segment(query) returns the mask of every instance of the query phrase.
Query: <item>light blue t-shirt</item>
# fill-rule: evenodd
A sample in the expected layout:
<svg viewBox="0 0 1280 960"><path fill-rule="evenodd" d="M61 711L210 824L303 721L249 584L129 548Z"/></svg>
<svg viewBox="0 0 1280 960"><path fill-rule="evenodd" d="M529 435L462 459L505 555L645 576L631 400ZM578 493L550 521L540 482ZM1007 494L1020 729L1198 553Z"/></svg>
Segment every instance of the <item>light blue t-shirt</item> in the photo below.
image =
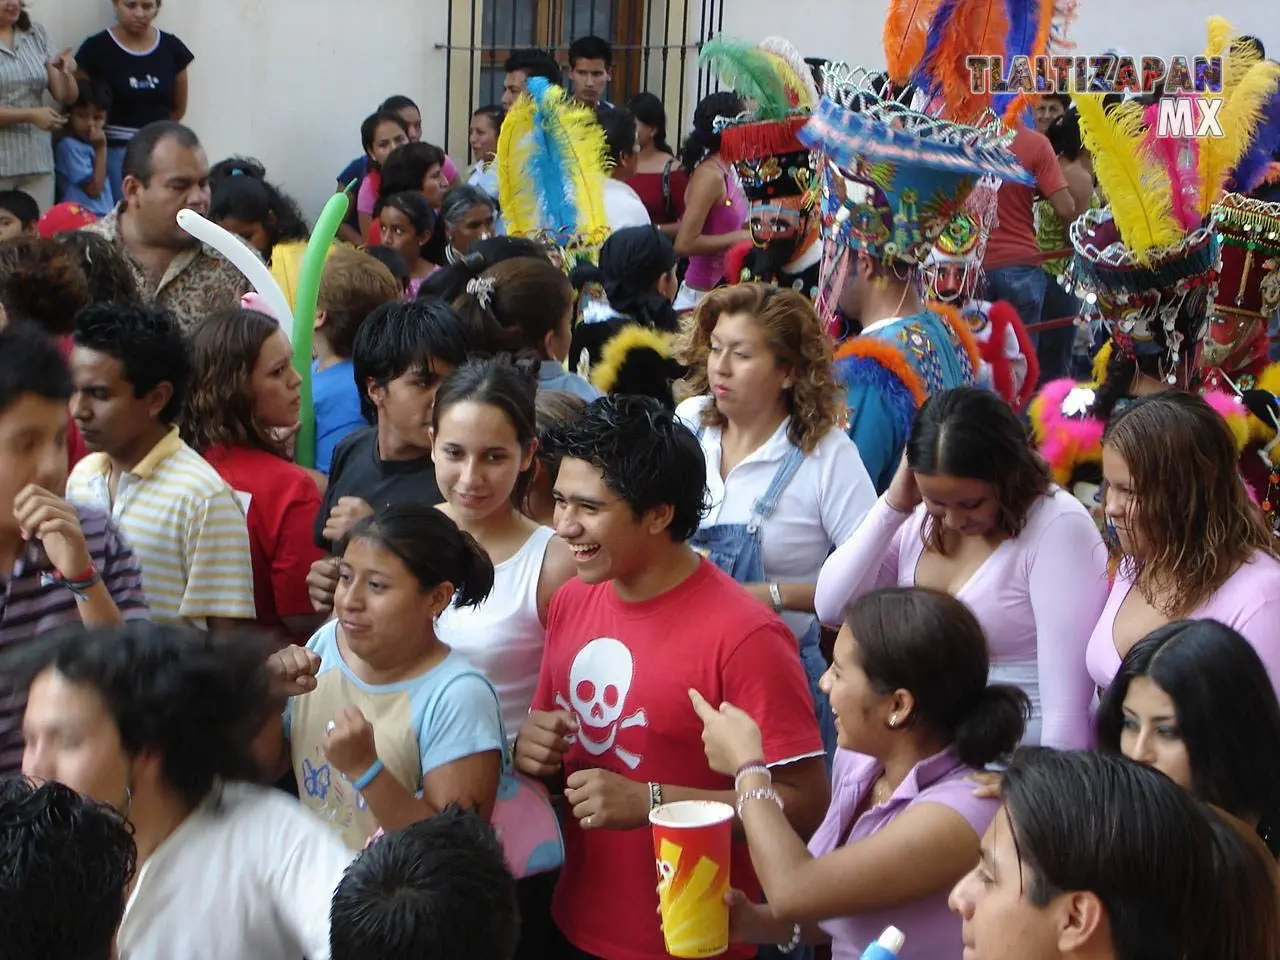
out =
<svg viewBox="0 0 1280 960"><path fill-rule="evenodd" d="M100 218L115 209L116 201L109 177L104 178L103 190L97 198L91 198L80 186L92 177L95 163L95 147L68 135L58 143L55 155L55 166L58 202L74 202Z"/></svg>
<svg viewBox="0 0 1280 960"><path fill-rule="evenodd" d="M337 444L349 434L368 425L362 415L359 394L354 379L353 361L347 358L324 370L319 370L317 362L312 363L312 400L315 422L316 448L315 468L326 475L330 472L332 457Z"/></svg>
<svg viewBox="0 0 1280 960"><path fill-rule="evenodd" d="M585 379L577 374L569 372L558 360L543 360L539 370L538 389L563 391L576 395L589 402L601 396L600 391Z"/></svg>
<svg viewBox="0 0 1280 960"><path fill-rule="evenodd" d="M284 722L302 803L341 832L350 845L359 849L377 826L359 793L328 762L322 746L326 726L340 709L356 706L374 728L377 753L387 772L412 792L419 793L422 778L432 770L472 755L505 751L506 744L498 697L489 681L460 654L451 651L439 664L420 675L394 684L369 684L360 680L343 660L338 645L336 620L321 626L306 645L321 659L315 691L288 700Z"/></svg>

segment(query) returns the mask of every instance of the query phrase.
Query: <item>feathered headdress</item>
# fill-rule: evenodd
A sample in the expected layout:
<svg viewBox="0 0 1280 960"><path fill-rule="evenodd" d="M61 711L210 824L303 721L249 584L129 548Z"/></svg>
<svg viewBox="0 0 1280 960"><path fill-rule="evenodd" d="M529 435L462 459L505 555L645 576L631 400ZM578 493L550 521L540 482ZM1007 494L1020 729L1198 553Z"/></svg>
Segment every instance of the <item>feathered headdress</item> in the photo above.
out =
<svg viewBox="0 0 1280 960"><path fill-rule="evenodd" d="M731 87L748 105L748 110L739 117L723 119L719 127L721 138L720 155L723 160L734 165L748 200L758 203L789 197L802 197L805 209L814 204L817 194L810 152L796 137L819 99L811 72L798 51L785 40L771 36L755 47L718 37L705 44L699 62L714 69L721 82Z"/></svg>
<svg viewBox="0 0 1280 960"><path fill-rule="evenodd" d="M509 235L539 239L566 252L567 267L582 256L591 256L609 234L603 196L603 183L608 167L606 138L592 111L568 99L562 89L541 78L530 77L527 86L528 95L520 97L504 120L496 152L500 200Z"/></svg>
<svg viewBox="0 0 1280 960"><path fill-rule="evenodd" d="M1105 109L1101 94L1073 94L1085 147L1090 151L1098 184L1109 200L1109 209L1086 211L1068 230L1076 254L1059 281L1090 305L1095 305L1108 323L1117 347L1130 355L1163 354L1176 363L1185 344L1196 344L1205 333L1209 303L1217 296L1219 273L1219 244L1207 215L1222 195L1229 173L1243 157L1261 122L1263 109L1280 79L1280 66L1260 61L1256 55L1233 52L1224 67L1219 117L1225 135L1221 138L1159 137L1143 107L1133 101ZM1229 47L1232 35L1229 24L1215 16L1208 24L1208 54L1219 55Z"/></svg>
<svg viewBox="0 0 1280 960"><path fill-rule="evenodd" d="M1075 16L1075 0L892 0L885 23L883 42L890 80L900 89L910 80L939 104L939 115L960 123L976 123L990 110L1008 124L1024 118L1032 99L1026 92L998 93L973 91L968 56L1001 56L1006 65L1015 57L1047 56L1069 48L1065 32Z"/></svg>

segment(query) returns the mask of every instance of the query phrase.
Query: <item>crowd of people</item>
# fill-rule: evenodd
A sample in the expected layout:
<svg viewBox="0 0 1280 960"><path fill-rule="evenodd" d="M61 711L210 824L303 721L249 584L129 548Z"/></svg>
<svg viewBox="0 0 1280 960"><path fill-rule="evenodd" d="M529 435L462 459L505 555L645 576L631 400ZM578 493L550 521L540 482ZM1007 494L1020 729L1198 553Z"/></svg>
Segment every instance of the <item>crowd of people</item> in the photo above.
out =
<svg viewBox="0 0 1280 960"><path fill-rule="evenodd" d="M1280 64L1216 19L1208 32L1229 66L1223 99L1269 93L1226 147L1156 136L1147 100L1095 94L1002 101L951 84L935 38L972 27L946 3L934 10L914 62L886 37L886 72L808 61L785 40L708 42L702 61L720 79L673 150L662 101L647 92L611 105L613 49L599 37L576 38L566 55L517 50L507 62L502 102L473 112L466 167L423 138L424 112L407 96L390 96L360 126L363 151L335 179L348 207L332 244L251 157L210 160L184 117L191 50L156 26L161 0L114 0L117 24L60 54L18 0L0 6L0 504L0 704L0 955L48 958L332 960L656 960L665 957L650 814L680 800L721 801L734 809L727 958L855 958L890 925L906 934L898 958L1280 960L1280 779L1265 758L1280 751L1280 369L1270 362L1269 324L1280 314L1280 206L1265 199L1280 175ZM1057 33L1040 36L990 54L1047 55Z"/></svg>

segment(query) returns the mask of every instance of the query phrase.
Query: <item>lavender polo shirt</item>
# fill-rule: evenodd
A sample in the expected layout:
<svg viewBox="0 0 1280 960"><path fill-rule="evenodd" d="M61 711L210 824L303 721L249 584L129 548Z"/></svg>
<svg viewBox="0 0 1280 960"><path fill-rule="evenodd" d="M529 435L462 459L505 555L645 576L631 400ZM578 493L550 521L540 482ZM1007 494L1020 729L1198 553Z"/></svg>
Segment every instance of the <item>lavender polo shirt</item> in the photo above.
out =
<svg viewBox="0 0 1280 960"><path fill-rule="evenodd" d="M808 845L815 858L831 853L843 842L850 845L874 834L912 806L931 803L944 805L961 814L981 838L999 808L999 801L973 797L974 782L965 779L976 771L961 763L950 748L920 762L911 771L886 803L868 808L855 822L852 817L884 769L875 758L844 749L837 749L832 770L832 798L827 815ZM941 960L959 957L963 951L960 920L947 907L948 889L927 898L892 909L826 921L819 926L832 937L832 960L857 960L868 943L875 941L888 925L896 926L906 934L906 943L898 960Z"/></svg>
<svg viewBox="0 0 1280 960"><path fill-rule="evenodd" d="M7 651L48 632L82 623L77 600L68 589L41 583L41 573L53 571L40 545L32 543L6 578L0 573L0 650ZM102 574L104 584L125 619L149 619L149 611L143 590L140 565L132 549L106 514L96 508L74 505L79 516L87 547L94 564ZM21 732L25 695L10 690L0 674L0 777L20 769L23 750Z"/></svg>

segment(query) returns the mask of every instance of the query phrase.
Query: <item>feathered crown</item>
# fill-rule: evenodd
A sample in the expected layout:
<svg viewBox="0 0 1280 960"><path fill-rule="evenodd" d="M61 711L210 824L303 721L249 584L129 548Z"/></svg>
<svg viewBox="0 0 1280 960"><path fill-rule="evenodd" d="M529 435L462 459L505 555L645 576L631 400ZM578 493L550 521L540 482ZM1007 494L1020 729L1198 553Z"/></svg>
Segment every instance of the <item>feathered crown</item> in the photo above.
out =
<svg viewBox="0 0 1280 960"><path fill-rule="evenodd" d="M1222 194L1229 175L1247 151L1280 77L1280 65L1260 60L1256 53L1233 48L1224 66L1222 93L1206 95L1223 101L1218 112L1224 134L1222 138L1160 137L1155 122L1156 106L1128 102L1106 109L1099 94L1073 94L1085 147L1090 151L1098 184L1110 203L1106 210L1088 210L1071 225L1069 235L1076 254L1059 282L1101 312L1119 349L1131 355L1164 353L1176 363L1185 344L1196 344L1205 333L1209 303L1216 297L1219 275L1219 244L1208 215ZM1210 18L1208 56L1224 55L1230 46L1231 27L1220 17Z"/></svg>
<svg viewBox="0 0 1280 960"><path fill-rule="evenodd" d="M915 266L924 262L939 234L963 206L977 179L987 174L1028 185L1033 179L1007 147L1012 135L996 121L980 128L953 123L914 110L887 93L885 77L836 63L823 68L824 97L812 119L800 133L801 141L821 155L820 181L824 238L824 253L818 308L828 316L847 277L852 251L864 251L886 263Z"/></svg>
<svg viewBox="0 0 1280 960"><path fill-rule="evenodd" d="M725 118L720 125L722 160L735 166L747 198L757 202L786 197L803 197L810 204L816 197L810 152L796 137L819 99L812 73L797 50L785 40L772 36L754 47L717 36L704 45L699 63L714 67L722 84L730 87L752 107L740 117Z"/></svg>
<svg viewBox="0 0 1280 960"><path fill-rule="evenodd" d="M534 238L565 252L565 265L570 268L576 260L592 257L609 233L603 198L603 181L607 174L608 152L604 132L592 111L568 99L562 89L542 78L529 77L526 96L521 96L504 120L497 148L497 169L502 210L509 235Z"/></svg>
<svg viewBox="0 0 1280 960"><path fill-rule="evenodd" d="M970 297L978 288L982 272L981 267L986 245L990 235L997 225L996 213L1000 183L996 177L984 176L969 194L964 209L949 222L938 236L924 265L923 278L926 289L933 300L948 301ZM963 266L963 274L955 292L944 294L938 286L940 269L947 265Z"/></svg>

